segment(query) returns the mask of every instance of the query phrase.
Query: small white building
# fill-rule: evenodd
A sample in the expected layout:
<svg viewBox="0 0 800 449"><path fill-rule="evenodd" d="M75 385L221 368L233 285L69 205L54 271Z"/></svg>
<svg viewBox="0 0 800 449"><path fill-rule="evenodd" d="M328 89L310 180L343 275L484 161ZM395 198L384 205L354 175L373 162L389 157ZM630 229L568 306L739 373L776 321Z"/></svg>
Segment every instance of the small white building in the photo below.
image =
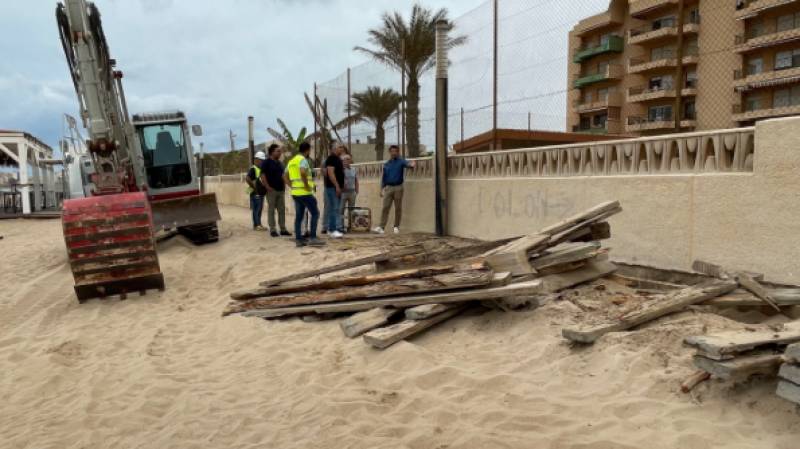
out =
<svg viewBox="0 0 800 449"><path fill-rule="evenodd" d="M52 148L30 134L20 131L0 130L0 167L10 167L13 174L16 186L4 185L0 187L5 192L14 191L19 192L21 198L22 214L28 214L38 211L58 208L62 197L63 188L56 177L54 166L64 164L61 160L54 159L54 152Z"/></svg>

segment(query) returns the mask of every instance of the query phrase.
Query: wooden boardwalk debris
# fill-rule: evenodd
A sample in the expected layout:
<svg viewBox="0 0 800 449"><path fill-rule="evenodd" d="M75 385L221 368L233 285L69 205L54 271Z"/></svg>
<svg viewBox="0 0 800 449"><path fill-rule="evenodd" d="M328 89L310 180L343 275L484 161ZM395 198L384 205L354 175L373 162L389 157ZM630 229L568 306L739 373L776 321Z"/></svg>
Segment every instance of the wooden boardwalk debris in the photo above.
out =
<svg viewBox="0 0 800 449"><path fill-rule="evenodd" d="M735 278L740 285L745 289L749 291L769 305L777 311L780 312L781 310L778 306L765 287L764 287L753 277L746 273L737 273Z"/></svg>
<svg viewBox="0 0 800 449"><path fill-rule="evenodd" d="M701 370L694 373L685 380L681 385L681 391L686 394L690 393L695 387L706 380L710 379L711 374L705 371Z"/></svg>
<svg viewBox="0 0 800 449"><path fill-rule="evenodd" d="M800 344L792 344L787 347L785 352L785 356L790 363L795 363L800 364Z"/></svg>
<svg viewBox="0 0 800 449"><path fill-rule="evenodd" d="M569 340L581 343L592 343L605 334L629 329L667 315L683 310L687 307L724 294L734 290L737 285L734 281L714 280L699 285L685 288L671 293L656 301L652 301L641 308L621 317L617 320L599 325L575 329L563 329L562 335Z"/></svg>
<svg viewBox="0 0 800 449"><path fill-rule="evenodd" d="M517 238L508 238L499 240L477 243L462 247L453 248L449 247L441 248L434 250L425 250L415 254L389 258L375 263L376 267L379 271L383 271L418 267L427 265L445 263L450 261L467 260L475 258L484 254L489 251L506 244Z"/></svg>
<svg viewBox="0 0 800 449"><path fill-rule="evenodd" d="M405 318L412 320L420 320L427 319L439 314L457 307L460 307L456 304L427 304L423 305L410 308L405 310Z"/></svg>
<svg viewBox="0 0 800 449"><path fill-rule="evenodd" d="M712 335L702 336L692 336L684 339L685 344L698 349L706 357L716 360L722 360L735 354L744 352L768 345L785 345L800 341L800 322L794 322L785 324L783 330L775 331L770 330L753 332L745 331L735 331L723 332Z"/></svg>
<svg viewBox="0 0 800 449"><path fill-rule="evenodd" d="M746 290L737 290L727 295L704 302L702 305L721 307L752 307L765 306L764 301ZM800 306L800 290L796 289L769 289L769 294L777 306L784 307Z"/></svg>
<svg viewBox="0 0 800 449"><path fill-rule="evenodd" d="M546 254L536 258L530 262L533 269L538 270L550 267L574 262L583 261L594 257L600 254L600 242L590 242L588 243L571 243L563 244L552 249Z"/></svg>
<svg viewBox="0 0 800 449"><path fill-rule="evenodd" d="M527 282L492 288L474 289L432 294L424 294L356 301L349 301L326 304L320 304L259 310L252 310L240 313L244 316L267 318L274 318L312 313L338 313L357 312L378 307L386 307L407 308L425 304L438 303L452 303L489 300L515 296L523 296L537 294L541 288L541 283L538 279Z"/></svg>
<svg viewBox="0 0 800 449"><path fill-rule="evenodd" d="M779 375L782 379L790 381L800 386L800 365L786 363L781 366L779 371Z"/></svg>
<svg viewBox="0 0 800 449"><path fill-rule="evenodd" d="M350 338L355 338L371 330L384 325L389 321L391 317L399 313L400 309L382 308L377 308L357 313L341 321L340 326L344 334Z"/></svg>
<svg viewBox="0 0 800 449"><path fill-rule="evenodd" d="M780 397L796 404L800 404L800 385L795 384L789 381L781 380L778 384L777 390L776 394Z"/></svg>
<svg viewBox="0 0 800 449"><path fill-rule="evenodd" d="M775 310L781 313L780 309L765 287L758 282L763 279L764 275L739 271L735 272L726 269L718 265L708 262L699 260L695 260L692 266L693 270L721 279L733 279L743 288L749 291L759 298Z"/></svg>
<svg viewBox="0 0 800 449"><path fill-rule="evenodd" d="M554 293L602 278L613 273L617 269L616 265L610 262L601 260L597 260L588 263L582 268L569 272L545 276L539 279L542 285L539 292L541 294Z"/></svg>
<svg viewBox="0 0 800 449"><path fill-rule="evenodd" d="M411 336L418 334L431 327L455 316L465 310L465 307L461 306L443 312L426 319L420 320L414 320L408 319L394 325L383 328L375 329L363 335L364 342L378 349L384 349L394 344Z"/></svg>
<svg viewBox="0 0 800 449"><path fill-rule="evenodd" d="M714 360L701 356L694 356L693 361L696 367L705 371L722 380L740 379L744 379L756 374L774 376L777 374L783 359L781 355L771 354L755 354L757 355L741 356L732 360L720 361Z"/></svg>
<svg viewBox="0 0 800 449"><path fill-rule="evenodd" d="M279 278L262 282L259 284L266 287L284 284L285 283L314 277L339 271L356 268L395 258L397 258L409 255L422 253L425 248L421 245L414 245L409 247L382 253L375 255L358 258L353 260L309 271L292 274Z"/></svg>

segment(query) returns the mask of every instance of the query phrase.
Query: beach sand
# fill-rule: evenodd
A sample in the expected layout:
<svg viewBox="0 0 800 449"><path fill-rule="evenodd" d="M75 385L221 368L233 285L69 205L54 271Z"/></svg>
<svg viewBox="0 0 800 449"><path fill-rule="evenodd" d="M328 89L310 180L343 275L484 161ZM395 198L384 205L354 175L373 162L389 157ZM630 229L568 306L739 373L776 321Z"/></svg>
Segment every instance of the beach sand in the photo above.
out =
<svg viewBox="0 0 800 449"><path fill-rule="evenodd" d="M681 344L683 336L745 326L717 315L693 311L670 316L634 332L610 334L591 347L570 347L560 336L561 327L578 322L584 312L572 301L553 301L536 310L518 313L491 312L457 317L412 340L379 352L343 336L336 321L305 323L299 320L275 321L220 316L231 292L304 267L335 263L364 251L336 248L296 250L292 243L249 230L247 209L224 208L220 243L196 248L178 237L161 245L159 254L168 290L119 300L76 303L59 221L0 221L0 356L0 448L388 448L440 449L451 448L663 448L796 449L800 444L800 418L793 405L776 397L774 380L759 379L736 385L714 381L701 384L690 396L679 393L679 383L694 371L690 362L692 351Z"/></svg>

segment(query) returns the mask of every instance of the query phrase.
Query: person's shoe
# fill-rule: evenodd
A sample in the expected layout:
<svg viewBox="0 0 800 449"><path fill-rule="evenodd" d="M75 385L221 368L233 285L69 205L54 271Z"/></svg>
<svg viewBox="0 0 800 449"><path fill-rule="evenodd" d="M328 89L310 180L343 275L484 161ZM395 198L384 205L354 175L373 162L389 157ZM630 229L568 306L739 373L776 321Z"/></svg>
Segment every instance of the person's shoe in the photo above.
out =
<svg viewBox="0 0 800 449"><path fill-rule="evenodd" d="M400 228L398 227L394 227L393 229L393 233L396 234L400 234Z"/></svg>
<svg viewBox="0 0 800 449"><path fill-rule="evenodd" d="M283 230L280 232L280 236L292 236L292 233L288 232L290 231Z"/></svg>
<svg viewBox="0 0 800 449"><path fill-rule="evenodd" d="M328 230L326 229L324 229L320 232L323 234L328 234Z"/></svg>
<svg viewBox="0 0 800 449"><path fill-rule="evenodd" d="M343 238L343 234L341 232L337 231L333 231L333 232L329 234L330 238L335 239L339 239Z"/></svg>
<svg viewBox="0 0 800 449"><path fill-rule="evenodd" d="M373 229L373 232L377 234L384 234L384 229L382 227L378 226Z"/></svg>
<svg viewBox="0 0 800 449"><path fill-rule="evenodd" d="M317 238L313 238L309 240L307 244L310 246L319 247L324 246L327 244L325 242Z"/></svg>
<svg viewBox="0 0 800 449"><path fill-rule="evenodd" d="M274 237L279 237L279 233L274 231L271 231L270 233L271 237L276 238Z"/></svg>
<svg viewBox="0 0 800 449"><path fill-rule="evenodd" d="M302 236L303 238L304 239L309 239L310 235L310 233L309 232L305 232L305 234L304 232Z"/></svg>
<svg viewBox="0 0 800 449"><path fill-rule="evenodd" d="M260 225L256 225L255 227L254 225L254 230L257 231L262 231L266 229L264 227Z"/></svg>
<svg viewBox="0 0 800 449"><path fill-rule="evenodd" d="M297 248L308 246L308 244L306 241L302 240L296 240L295 243Z"/></svg>

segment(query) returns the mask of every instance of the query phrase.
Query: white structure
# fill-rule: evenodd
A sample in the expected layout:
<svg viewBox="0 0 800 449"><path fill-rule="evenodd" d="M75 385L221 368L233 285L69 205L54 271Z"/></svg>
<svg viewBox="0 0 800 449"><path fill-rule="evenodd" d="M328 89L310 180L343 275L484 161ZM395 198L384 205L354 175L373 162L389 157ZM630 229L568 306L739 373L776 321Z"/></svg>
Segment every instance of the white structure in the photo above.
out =
<svg viewBox="0 0 800 449"><path fill-rule="evenodd" d="M61 165L63 161L54 159L53 149L35 137L25 132L0 130L0 165L16 167L18 171L16 178L18 191L21 192L21 198L23 214L57 207L59 198L58 192L63 192L62 185L56 185L56 177L54 171L54 165Z"/></svg>

